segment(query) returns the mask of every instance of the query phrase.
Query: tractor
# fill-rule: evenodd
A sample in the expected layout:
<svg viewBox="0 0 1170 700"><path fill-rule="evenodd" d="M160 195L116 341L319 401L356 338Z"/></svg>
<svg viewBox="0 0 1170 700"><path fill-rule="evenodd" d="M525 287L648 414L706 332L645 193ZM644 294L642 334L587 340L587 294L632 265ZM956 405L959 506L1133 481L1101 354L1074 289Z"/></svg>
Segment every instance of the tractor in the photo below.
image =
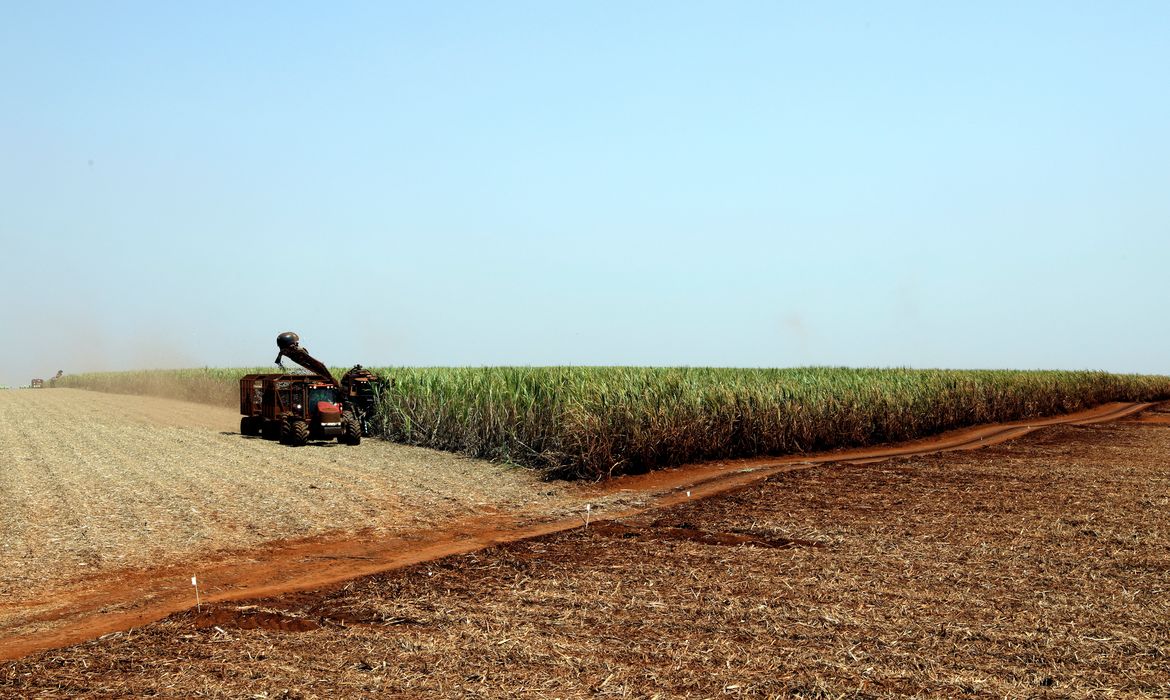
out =
<svg viewBox="0 0 1170 700"><path fill-rule="evenodd" d="M350 445L360 444L362 431L359 419L350 411L344 408L342 393L337 384L316 375L282 374L250 374L240 379L241 434L279 440L285 445L302 446L310 440L328 440L336 437L339 443Z"/></svg>
<svg viewBox="0 0 1170 700"><path fill-rule="evenodd" d="M380 395L387 387L386 382L375 374L358 364L346 372L342 377L340 384L344 404L352 411L359 421L363 436L370 436L374 428L374 421L377 415Z"/></svg>

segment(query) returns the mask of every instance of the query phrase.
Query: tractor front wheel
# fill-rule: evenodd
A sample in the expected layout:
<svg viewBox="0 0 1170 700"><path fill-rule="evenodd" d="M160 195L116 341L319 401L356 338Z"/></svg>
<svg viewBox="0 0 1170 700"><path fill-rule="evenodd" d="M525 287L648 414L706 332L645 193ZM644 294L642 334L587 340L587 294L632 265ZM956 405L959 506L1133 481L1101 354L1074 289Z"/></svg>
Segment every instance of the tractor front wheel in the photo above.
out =
<svg viewBox="0 0 1170 700"><path fill-rule="evenodd" d="M307 444L309 437L309 426L305 421L297 419L292 421L290 427L290 433L289 444L292 446L303 446Z"/></svg>

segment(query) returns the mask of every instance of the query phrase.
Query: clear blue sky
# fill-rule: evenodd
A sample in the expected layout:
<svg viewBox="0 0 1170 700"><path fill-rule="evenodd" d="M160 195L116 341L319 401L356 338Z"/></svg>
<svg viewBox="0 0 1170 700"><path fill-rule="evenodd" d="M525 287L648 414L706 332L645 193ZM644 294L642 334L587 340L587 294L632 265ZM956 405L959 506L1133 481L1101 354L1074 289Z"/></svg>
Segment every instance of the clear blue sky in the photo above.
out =
<svg viewBox="0 0 1170 700"><path fill-rule="evenodd" d="M309 350L332 365L565 364L1078 368L1170 374L1170 2L816 3L776 2L572 2L311 3L0 2L0 241L7 290L0 312L0 383L14 385L56 371L271 363L277 332L296 330Z"/></svg>

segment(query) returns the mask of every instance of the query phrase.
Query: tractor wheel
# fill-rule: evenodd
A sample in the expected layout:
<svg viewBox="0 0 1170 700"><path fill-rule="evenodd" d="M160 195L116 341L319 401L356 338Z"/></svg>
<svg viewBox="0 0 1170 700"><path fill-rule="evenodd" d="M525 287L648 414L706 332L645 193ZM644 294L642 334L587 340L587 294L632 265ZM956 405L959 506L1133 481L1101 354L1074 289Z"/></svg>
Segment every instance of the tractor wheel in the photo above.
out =
<svg viewBox="0 0 1170 700"><path fill-rule="evenodd" d="M257 436L261 434L262 424L262 418L251 416L241 418L240 434L248 436Z"/></svg>
<svg viewBox="0 0 1170 700"><path fill-rule="evenodd" d="M361 441L362 433L360 423L356 417L351 413L345 413L342 419L344 430L344 434L339 437L339 442L349 445L358 445Z"/></svg>
<svg viewBox="0 0 1170 700"><path fill-rule="evenodd" d="M298 419L293 419L289 425L289 431L288 444L292 446L303 446L308 443L309 435L309 426L305 421Z"/></svg>
<svg viewBox="0 0 1170 700"><path fill-rule="evenodd" d="M278 440L281 436L281 432L280 425L277 421L260 419L262 421L261 426L260 433L264 439L271 440Z"/></svg>

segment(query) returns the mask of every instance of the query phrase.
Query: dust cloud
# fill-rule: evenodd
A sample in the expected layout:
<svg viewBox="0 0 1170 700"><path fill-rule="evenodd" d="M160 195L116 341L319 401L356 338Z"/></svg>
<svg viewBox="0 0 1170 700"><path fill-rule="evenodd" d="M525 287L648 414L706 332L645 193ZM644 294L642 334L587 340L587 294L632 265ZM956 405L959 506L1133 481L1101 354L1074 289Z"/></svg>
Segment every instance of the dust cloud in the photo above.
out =
<svg viewBox="0 0 1170 700"><path fill-rule="evenodd" d="M7 330L0 345L0 385L12 388L27 387L33 378L49 379L60 369L67 374L84 372L205 366L206 362L186 343L160 324L140 324L129 332L112 330L97 322L93 314L56 311L38 316L28 313L16 313L12 321L2 324Z"/></svg>

